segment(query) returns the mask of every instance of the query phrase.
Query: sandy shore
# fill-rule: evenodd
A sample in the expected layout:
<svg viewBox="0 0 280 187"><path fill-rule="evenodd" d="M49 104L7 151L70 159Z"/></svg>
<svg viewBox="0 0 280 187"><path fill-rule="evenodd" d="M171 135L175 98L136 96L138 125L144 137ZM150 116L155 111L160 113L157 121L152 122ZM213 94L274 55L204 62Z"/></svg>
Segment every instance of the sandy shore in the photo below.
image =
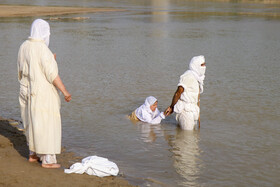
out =
<svg viewBox="0 0 280 187"><path fill-rule="evenodd" d="M75 14L82 14L87 13L102 12L123 11L125 11L121 9L99 8L93 8L73 7L64 7L44 6L31 6L11 5L0 5L0 18L7 17L16 17L37 16L49 16L54 15Z"/></svg>
<svg viewBox="0 0 280 187"><path fill-rule="evenodd" d="M59 169L46 169L41 167L39 163L30 163L27 161L28 153L28 148L26 144L26 139L22 132L15 127L9 124L12 122L0 117L0 186L61 186L59 187L66 186L131 186L128 182L121 177L107 177L101 178L84 174L65 174L63 170L65 168L69 168L73 163L81 161L81 158L75 157L72 153L68 153L64 150L61 155L58 156L58 161L63 167Z"/></svg>

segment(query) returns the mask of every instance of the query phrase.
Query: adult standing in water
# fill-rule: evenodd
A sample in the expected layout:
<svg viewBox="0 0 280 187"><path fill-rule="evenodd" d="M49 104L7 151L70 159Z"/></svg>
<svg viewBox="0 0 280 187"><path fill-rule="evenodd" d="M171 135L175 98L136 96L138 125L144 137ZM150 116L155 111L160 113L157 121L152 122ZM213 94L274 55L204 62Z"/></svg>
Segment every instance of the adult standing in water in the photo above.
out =
<svg viewBox="0 0 280 187"><path fill-rule="evenodd" d="M196 56L191 59L189 65L189 69L184 74L180 76L180 80L176 91L173 97L171 105L165 110L165 115L167 116L173 113L173 110L176 114L176 119L183 130L193 130L198 121L200 128L200 94L203 93L203 88L205 76L206 67L205 58L204 56Z"/></svg>
<svg viewBox="0 0 280 187"><path fill-rule="evenodd" d="M40 157L42 163L42 167L47 168L59 168L61 164L57 164L56 155L61 153L61 128L60 105L60 99L57 88L63 93L65 101L68 102L71 100L71 95L66 89L62 81L59 77L57 63L54 54L49 50L50 27L47 21L41 19L37 19L32 23L30 37L21 44L18 54L18 59L17 63L18 67L18 78L20 85L19 101L21 110L21 115L30 152L29 159L30 162L38 161Z"/></svg>

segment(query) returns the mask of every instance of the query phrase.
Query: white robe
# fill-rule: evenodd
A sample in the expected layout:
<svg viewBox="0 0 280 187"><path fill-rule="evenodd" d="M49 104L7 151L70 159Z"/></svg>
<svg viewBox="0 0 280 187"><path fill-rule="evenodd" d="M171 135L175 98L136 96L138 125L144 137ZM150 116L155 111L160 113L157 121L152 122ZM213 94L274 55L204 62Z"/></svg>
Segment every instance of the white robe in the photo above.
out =
<svg viewBox="0 0 280 187"><path fill-rule="evenodd" d="M162 119L165 119L165 117L163 113L164 112L160 112L156 107L156 109L154 112L150 110L152 109L146 108L142 109L144 108L141 106L140 107L136 109L135 113L137 117L140 121L152 124L160 124Z"/></svg>
<svg viewBox="0 0 280 187"><path fill-rule="evenodd" d="M39 154L59 154L61 151L61 129L60 106L60 99L56 87L52 84L58 73L57 64L52 53L43 40L28 39L20 47L18 55L18 79L20 83L20 93L19 98L21 110L21 115L25 130L26 135L30 150Z"/></svg>
<svg viewBox="0 0 280 187"><path fill-rule="evenodd" d="M68 174L72 173L76 173L81 174L86 173L89 175L94 175L100 177L111 176L117 176L119 172L119 168L118 167L114 162L110 161L106 158L95 156L91 156L84 158L82 161L82 163L76 163L72 165L69 169L65 169L64 172Z"/></svg>
<svg viewBox="0 0 280 187"><path fill-rule="evenodd" d="M174 111L176 114L176 119L178 122L181 128L185 130L193 130L196 124L199 117L199 114L200 110L197 104L198 102L199 88L199 84L195 77L194 76L190 71L188 71L181 75L180 80L178 86L182 86L184 88L184 92L182 93L180 98L174 107Z"/></svg>
<svg viewBox="0 0 280 187"><path fill-rule="evenodd" d="M150 107L156 102L157 102L157 99L155 97L151 96L150 96L145 99L145 103L143 104L135 110L135 114L140 121L153 124L160 124L161 120L166 118L163 113L164 112L160 112L156 107L155 111L152 111Z"/></svg>

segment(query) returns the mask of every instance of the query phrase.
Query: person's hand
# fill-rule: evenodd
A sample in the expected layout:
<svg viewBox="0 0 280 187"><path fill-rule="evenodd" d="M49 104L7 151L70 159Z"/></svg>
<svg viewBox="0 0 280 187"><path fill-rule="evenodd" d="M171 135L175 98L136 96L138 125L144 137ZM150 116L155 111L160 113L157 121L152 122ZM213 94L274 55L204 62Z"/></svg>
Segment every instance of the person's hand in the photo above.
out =
<svg viewBox="0 0 280 187"><path fill-rule="evenodd" d="M70 102L72 98L71 99L71 94L68 92L64 94L64 98L66 102Z"/></svg>
<svg viewBox="0 0 280 187"><path fill-rule="evenodd" d="M164 112L164 114L166 117L170 115L171 113L172 115L173 109L169 106Z"/></svg>

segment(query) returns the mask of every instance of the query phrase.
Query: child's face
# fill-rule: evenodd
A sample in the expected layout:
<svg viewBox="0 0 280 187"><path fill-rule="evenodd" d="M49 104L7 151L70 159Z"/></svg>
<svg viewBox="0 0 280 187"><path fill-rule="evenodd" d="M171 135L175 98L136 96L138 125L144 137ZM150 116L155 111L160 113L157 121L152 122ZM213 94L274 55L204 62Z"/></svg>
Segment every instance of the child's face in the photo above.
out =
<svg viewBox="0 0 280 187"><path fill-rule="evenodd" d="M151 104L150 109L154 112L155 111L157 107L158 101L157 101L152 105Z"/></svg>

